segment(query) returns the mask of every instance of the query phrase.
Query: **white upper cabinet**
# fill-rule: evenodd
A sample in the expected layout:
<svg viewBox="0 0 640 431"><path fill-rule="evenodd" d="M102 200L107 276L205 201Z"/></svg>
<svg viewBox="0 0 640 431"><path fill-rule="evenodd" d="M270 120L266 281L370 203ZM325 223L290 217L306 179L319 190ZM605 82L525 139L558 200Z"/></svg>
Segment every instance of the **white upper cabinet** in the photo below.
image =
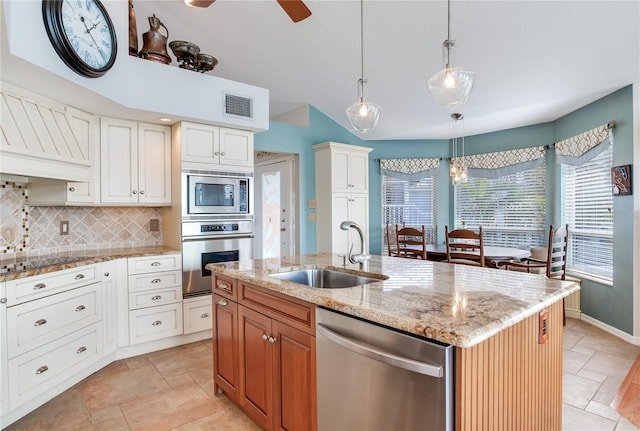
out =
<svg viewBox="0 0 640 431"><path fill-rule="evenodd" d="M186 168L200 168L207 167L213 170L220 169L239 169L245 171L253 169L253 150L254 144L252 132L221 127L187 122L181 122L173 126L173 140L180 145L182 166Z"/></svg>
<svg viewBox="0 0 640 431"><path fill-rule="evenodd" d="M333 192L355 192L368 193L368 152L371 150L363 151L355 151L334 145L331 151L331 165Z"/></svg>
<svg viewBox="0 0 640 431"><path fill-rule="evenodd" d="M171 129L167 126L139 123L132 121L108 118L101 118L101 202L110 204L159 206L171 204Z"/></svg>

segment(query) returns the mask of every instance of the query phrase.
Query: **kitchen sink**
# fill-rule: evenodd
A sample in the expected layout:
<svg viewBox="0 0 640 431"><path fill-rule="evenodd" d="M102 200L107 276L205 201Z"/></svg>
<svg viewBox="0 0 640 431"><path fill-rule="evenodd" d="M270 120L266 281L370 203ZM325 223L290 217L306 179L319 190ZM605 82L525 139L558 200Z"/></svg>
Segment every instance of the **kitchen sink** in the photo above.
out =
<svg viewBox="0 0 640 431"><path fill-rule="evenodd" d="M302 284L312 287L323 288L344 288L358 286L383 281L382 279L372 278L359 275L326 269L308 269L272 274L269 276L292 282Z"/></svg>

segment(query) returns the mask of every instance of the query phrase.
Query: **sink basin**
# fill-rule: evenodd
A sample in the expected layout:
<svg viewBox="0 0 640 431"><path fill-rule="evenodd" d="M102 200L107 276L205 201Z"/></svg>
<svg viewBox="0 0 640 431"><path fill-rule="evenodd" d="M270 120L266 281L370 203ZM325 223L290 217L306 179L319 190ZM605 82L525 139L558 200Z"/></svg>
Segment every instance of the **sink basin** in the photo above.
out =
<svg viewBox="0 0 640 431"><path fill-rule="evenodd" d="M269 276L292 282L306 285L311 287L324 288L344 288L357 286L382 281L381 279L373 278L326 269L308 269L306 270L300 270L273 274Z"/></svg>

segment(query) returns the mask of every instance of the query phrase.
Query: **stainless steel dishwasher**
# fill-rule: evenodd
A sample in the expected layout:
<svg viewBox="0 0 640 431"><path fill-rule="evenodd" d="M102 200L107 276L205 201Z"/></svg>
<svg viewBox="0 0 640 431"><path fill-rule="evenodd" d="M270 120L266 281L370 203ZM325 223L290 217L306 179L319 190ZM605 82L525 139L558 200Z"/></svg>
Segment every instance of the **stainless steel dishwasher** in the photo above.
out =
<svg viewBox="0 0 640 431"><path fill-rule="evenodd" d="M432 431L453 430L454 412L453 346L442 344L419 338L319 307L316 314L316 330L318 421L318 431L387 431L411 430Z"/></svg>

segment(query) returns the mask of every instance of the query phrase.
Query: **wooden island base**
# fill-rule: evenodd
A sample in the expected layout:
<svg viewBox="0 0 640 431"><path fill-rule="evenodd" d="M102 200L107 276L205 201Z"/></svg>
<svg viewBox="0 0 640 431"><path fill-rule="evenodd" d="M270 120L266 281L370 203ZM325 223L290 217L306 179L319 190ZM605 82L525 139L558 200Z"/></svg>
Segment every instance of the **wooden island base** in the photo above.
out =
<svg viewBox="0 0 640 431"><path fill-rule="evenodd" d="M537 314L500 332L488 339L470 348L456 348L456 394L455 398L456 412L455 424L458 431L477 430L507 431L528 429L533 430L562 431L562 359L563 337L562 299L549 307L547 320L548 338L544 344L538 344L539 319Z"/></svg>

